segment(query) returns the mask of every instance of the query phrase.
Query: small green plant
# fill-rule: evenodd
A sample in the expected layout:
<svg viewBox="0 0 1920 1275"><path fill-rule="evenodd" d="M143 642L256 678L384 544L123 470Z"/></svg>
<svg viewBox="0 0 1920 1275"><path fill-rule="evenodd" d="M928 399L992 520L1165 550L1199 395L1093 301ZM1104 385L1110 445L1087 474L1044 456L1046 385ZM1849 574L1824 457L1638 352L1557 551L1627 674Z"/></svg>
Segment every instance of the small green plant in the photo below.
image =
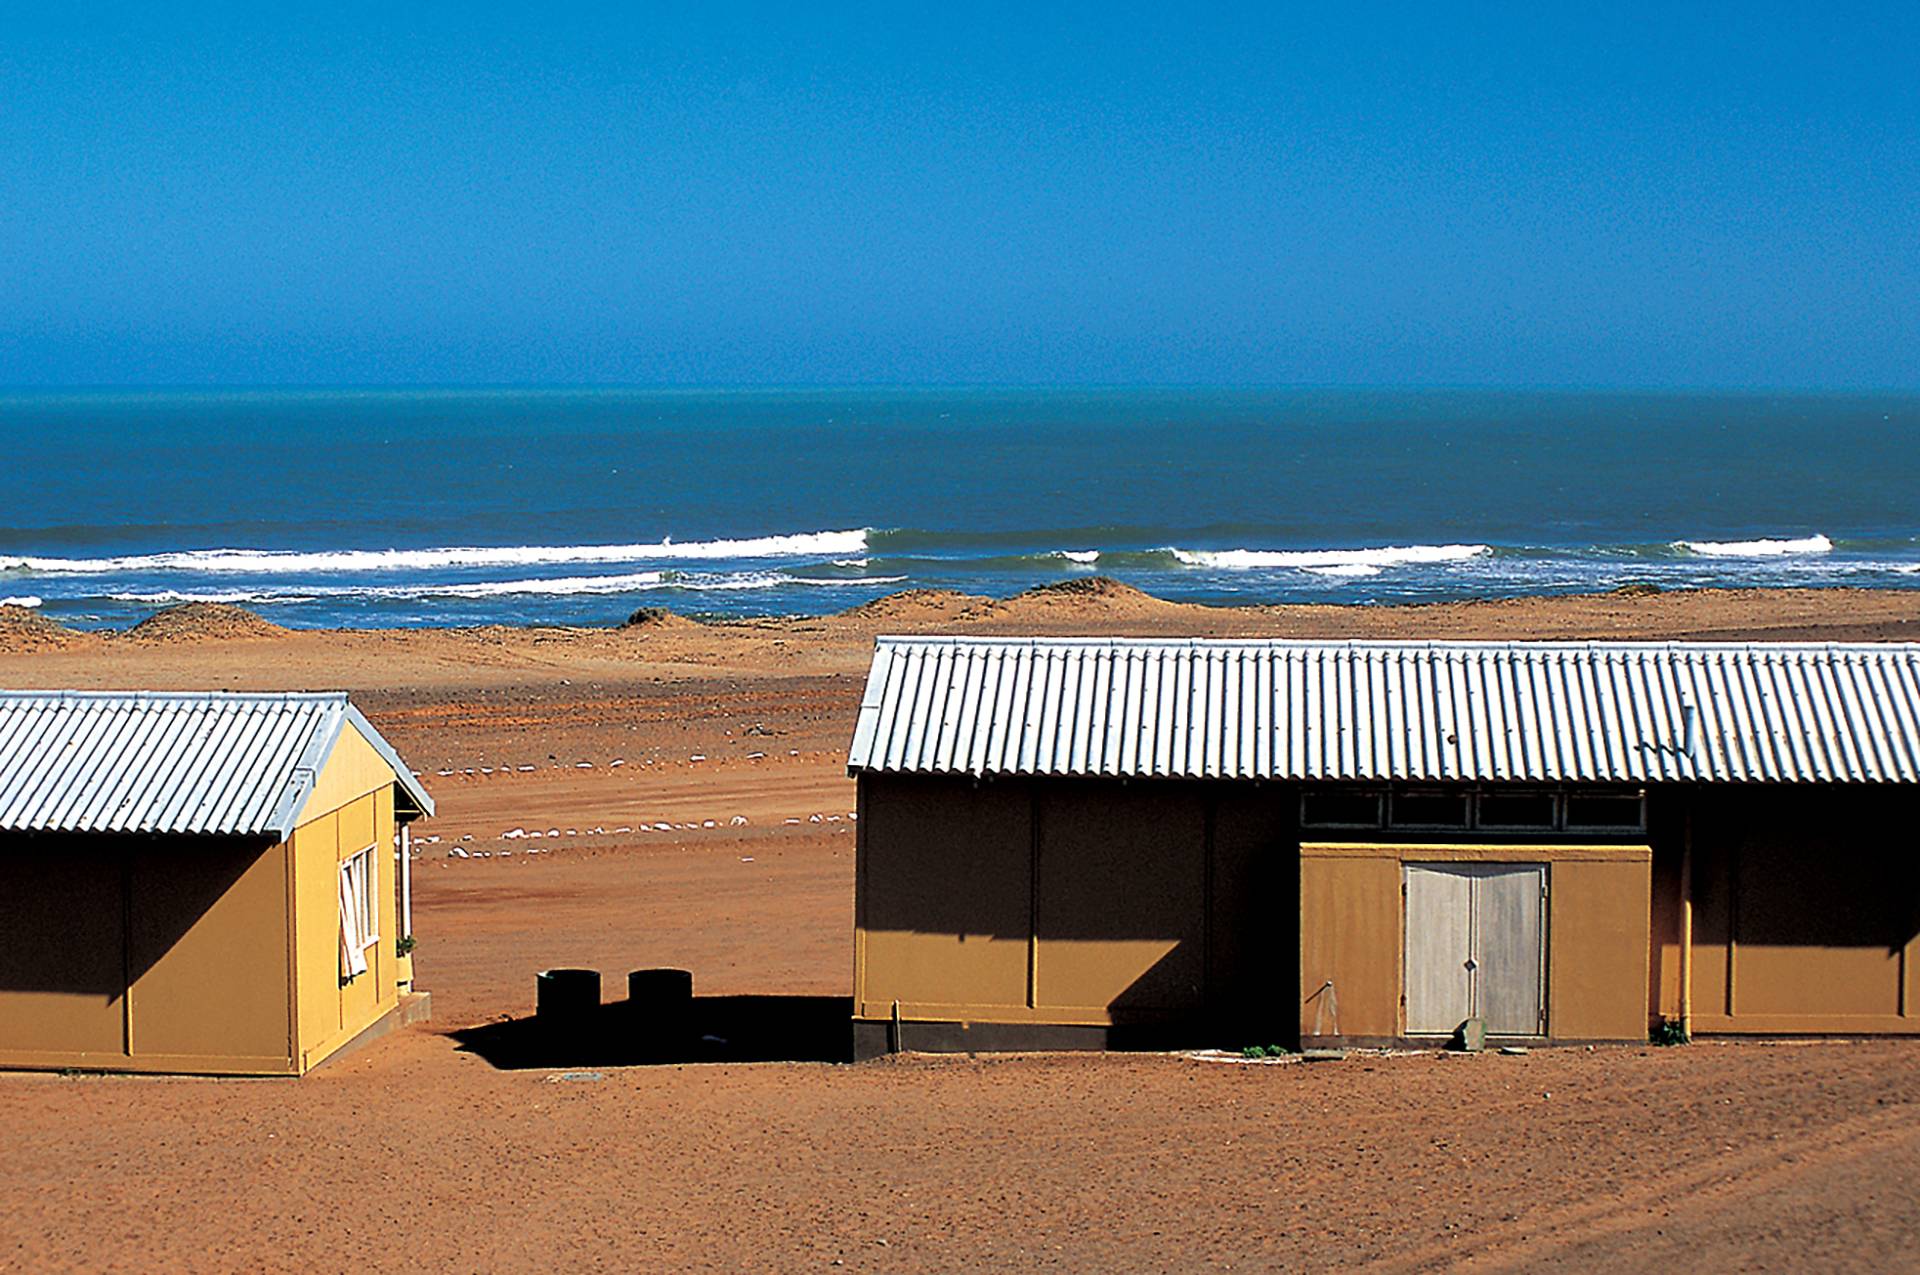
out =
<svg viewBox="0 0 1920 1275"><path fill-rule="evenodd" d="M1269 1058L1281 1058L1290 1055L1292 1051L1284 1045L1253 1045L1242 1048L1242 1058L1253 1060Z"/></svg>
<svg viewBox="0 0 1920 1275"><path fill-rule="evenodd" d="M1663 1017L1659 1024L1650 1032L1650 1042L1657 1046L1678 1046L1690 1043L1690 1037L1681 1019L1672 1017Z"/></svg>
<svg viewBox="0 0 1920 1275"><path fill-rule="evenodd" d="M416 939L411 935L404 935L396 938L396 956L405 957L412 953L416 946Z"/></svg>

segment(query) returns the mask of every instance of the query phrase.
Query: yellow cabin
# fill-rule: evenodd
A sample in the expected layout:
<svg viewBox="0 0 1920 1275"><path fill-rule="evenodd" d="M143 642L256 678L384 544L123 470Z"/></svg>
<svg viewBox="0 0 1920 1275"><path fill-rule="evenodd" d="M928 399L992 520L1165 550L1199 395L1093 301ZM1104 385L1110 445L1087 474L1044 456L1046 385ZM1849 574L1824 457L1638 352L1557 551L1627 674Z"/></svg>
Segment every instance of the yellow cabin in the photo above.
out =
<svg viewBox="0 0 1920 1275"><path fill-rule="evenodd" d="M404 828L434 806L410 770L343 694L0 692L0 1067L227 1074L300 1075L350 1045L425 1014L427 998L411 989L410 881Z"/></svg>
<svg viewBox="0 0 1920 1275"><path fill-rule="evenodd" d="M857 780L855 1052L1096 1046L1135 1042L1296 1046L1620 1041L1699 1034L1920 1035L1920 854L1920 644L1345 642L900 637L879 640L848 763Z"/></svg>

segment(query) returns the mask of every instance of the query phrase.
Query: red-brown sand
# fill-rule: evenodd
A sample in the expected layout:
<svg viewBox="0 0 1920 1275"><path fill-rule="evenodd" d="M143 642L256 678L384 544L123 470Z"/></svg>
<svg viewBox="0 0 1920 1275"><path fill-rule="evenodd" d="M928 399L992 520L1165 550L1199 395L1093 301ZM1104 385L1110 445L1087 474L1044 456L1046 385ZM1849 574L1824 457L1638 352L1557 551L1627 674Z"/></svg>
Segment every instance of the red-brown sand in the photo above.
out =
<svg viewBox="0 0 1920 1275"><path fill-rule="evenodd" d="M1208 610L1101 589L992 603L948 594L889 599L840 618L705 626L673 621L618 631L281 632L221 612L178 615L138 636L77 635L0 621L0 685L348 689L427 779L442 813L416 826L417 970L436 1016L294 1082L0 1074L0 1270L843 1269L902 1270L1437 1269L1902 1269L1920 1240L1920 1042L1775 1043L1535 1052L1524 1057L1356 1056L1337 1063L1244 1064L1168 1056L908 1057L852 1067L809 1062L500 1069L471 1031L530 1011L533 971L561 964L602 968L613 1000L626 969L662 965L692 969L701 996L844 997L851 987L852 794L844 754L872 636L883 631L1884 639L1920 636L1920 595L1831 591L1614 596L1437 607Z"/></svg>

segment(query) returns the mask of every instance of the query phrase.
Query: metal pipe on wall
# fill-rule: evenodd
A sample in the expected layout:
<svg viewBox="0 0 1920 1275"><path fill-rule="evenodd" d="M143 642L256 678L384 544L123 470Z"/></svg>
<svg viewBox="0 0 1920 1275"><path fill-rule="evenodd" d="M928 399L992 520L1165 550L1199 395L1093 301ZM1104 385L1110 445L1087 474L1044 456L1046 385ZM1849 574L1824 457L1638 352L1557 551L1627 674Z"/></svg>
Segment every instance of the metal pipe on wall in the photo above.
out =
<svg viewBox="0 0 1920 1275"><path fill-rule="evenodd" d="M400 912L400 937L411 937L413 933L411 910L411 873L410 826L402 822L399 827L397 841L397 852Z"/></svg>
<svg viewBox="0 0 1920 1275"><path fill-rule="evenodd" d="M1679 871L1680 933L1679 975L1680 979L1680 1021L1683 1034L1690 1039L1692 1034L1692 992L1691 988L1693 915L1692 872L1693 815L1690 803L1684 818L1680 867Z"/></svg>

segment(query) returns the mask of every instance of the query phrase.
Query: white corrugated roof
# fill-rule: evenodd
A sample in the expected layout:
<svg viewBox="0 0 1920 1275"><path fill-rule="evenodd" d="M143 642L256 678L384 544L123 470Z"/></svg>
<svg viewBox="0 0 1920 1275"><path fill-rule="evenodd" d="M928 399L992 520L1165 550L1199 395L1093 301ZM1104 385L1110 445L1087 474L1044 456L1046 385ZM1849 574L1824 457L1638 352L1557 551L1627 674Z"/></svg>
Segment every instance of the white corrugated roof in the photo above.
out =
<svg viewBox="0 0 1920 1275"><path fill-rule="evenodd" d="M432 801L405 764L342 693L300 694L0 691L0 831L40 831L288 835L342 729L350 721L391 766L406 794L423 813L432 813Z"/></svg>
<svg viewBox="0 0 1920 1275"><path fill-rule="evenodd" d="M1148 776L1358 781L1643 783L1657 781L1920 782L1920 644L1808 644L1284 641L883 637L878 642L849 758L853 772Z"/></svg>

